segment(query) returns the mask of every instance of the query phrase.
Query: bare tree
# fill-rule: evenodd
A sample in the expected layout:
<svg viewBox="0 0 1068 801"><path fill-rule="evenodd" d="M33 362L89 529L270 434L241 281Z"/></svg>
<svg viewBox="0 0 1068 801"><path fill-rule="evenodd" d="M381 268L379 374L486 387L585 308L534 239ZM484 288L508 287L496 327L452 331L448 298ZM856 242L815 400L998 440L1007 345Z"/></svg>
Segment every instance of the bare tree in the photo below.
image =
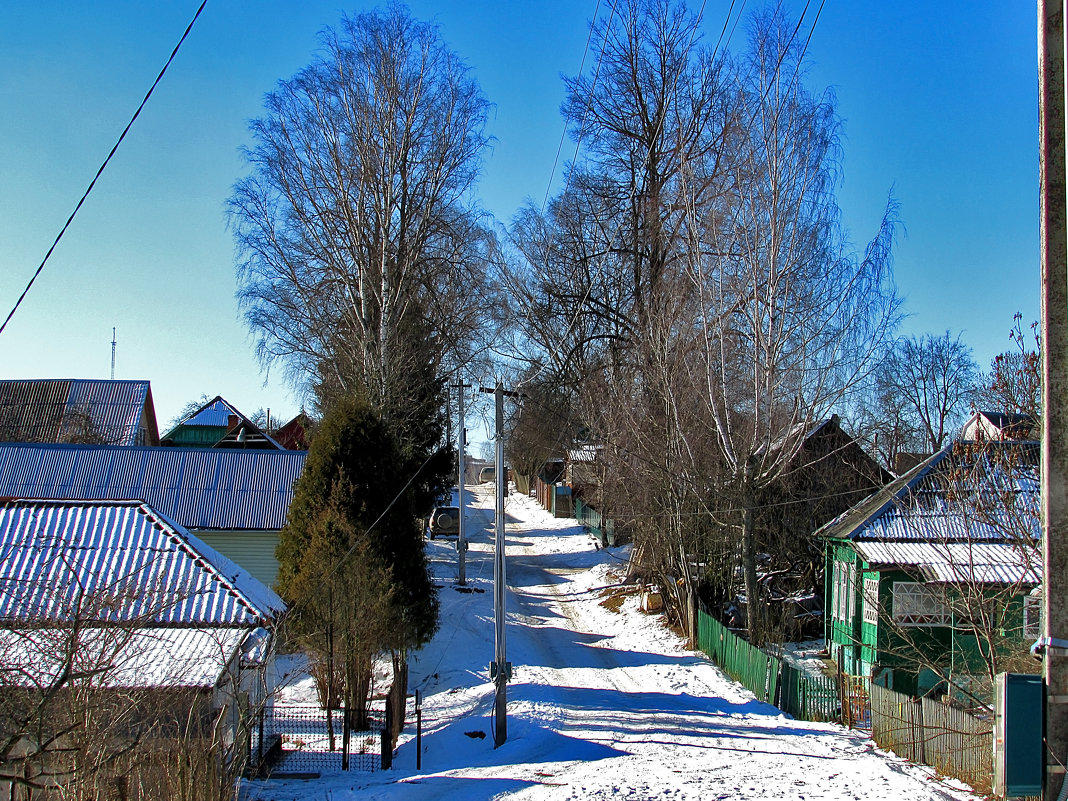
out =
<svg viewBox="0 0 1068 801"><path fill-rule="evenodd" d="M882 432L886 438L895 438L896 447L932 453L939 450L958 429L970 412L973 404L979 375L978 368L960 334L954 336L947 331L943 336L928 335L900 337L888 348L875 380L877 414L882 420Z"/></svg>
<svg viewBox="0 0 1068 801"><path fill-rule="evenodd" d="M874 354L896 323L898 306L888 266L895 210L891 202L880 230L863 257L850 252L840 226L832 188L836 178L838 122L830 95L813 96L803 87L803 39L781 13L754 16L748 51L734 60L700 42L699 22L680 2L632 0L593 31L606 45L600 73L569 82L565 114L584 147L585 160L572 170L570 189L550 206L547 216L529 210L518 220L514 236L532 268L518 285L531 337L580 396L583 419L604 443L604 502L631 523L636 537L635 566L668 586L691 589L672 604L681 619L690 613L695 563L718 582L729 582L740 559L750 599L758 596L755 510L762 489L783 478L811 424L826 417L867 376Z"/></svg>
<svg viewBox="0 0 1068 801"><path fill-rule="evenodd" d="M1041 422L1041 361L1042 345L1037 322L1032 323L1030 334L1025 334L1022 327L1022 314L1016 313L1009 337L1013 345L1012 349L996 355L978 393L978 402L984 410L1028 415L1036 424Z"/></svg>
<svg viewBox="0 0 1068 801"><path fill-rule="evenodd" d="M322 33L324 55L266 96L266 115L250 124L255 143L246 153L253 173L236 184L228 206L240 254L238 295L266 366L279 361L297 386L312 389L328 404L331 394L361 390L390 417L403 418L443 368L467 362L484 334L493 238L469 198L488 141L484 128L489 105L463 62L443 43L435 26L414 20L402 5L343 18L339 28ZM440 406L436 391L429 403Z"/></svg>

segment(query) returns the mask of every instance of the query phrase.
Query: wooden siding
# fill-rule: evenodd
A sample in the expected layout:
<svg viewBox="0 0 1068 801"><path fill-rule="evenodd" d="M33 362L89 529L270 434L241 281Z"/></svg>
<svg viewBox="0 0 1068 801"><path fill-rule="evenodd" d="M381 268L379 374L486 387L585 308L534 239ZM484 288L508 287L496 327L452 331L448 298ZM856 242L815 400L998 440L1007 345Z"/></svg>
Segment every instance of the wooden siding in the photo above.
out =
<svg viewBox="0 0 1068 801"><path fill-rule="evenodd" d="M273 587L278 571L278 564L275 553L279 537L278 531L237 531L197 530L193 533L207 544L233 561L267 586Z"/></svg>

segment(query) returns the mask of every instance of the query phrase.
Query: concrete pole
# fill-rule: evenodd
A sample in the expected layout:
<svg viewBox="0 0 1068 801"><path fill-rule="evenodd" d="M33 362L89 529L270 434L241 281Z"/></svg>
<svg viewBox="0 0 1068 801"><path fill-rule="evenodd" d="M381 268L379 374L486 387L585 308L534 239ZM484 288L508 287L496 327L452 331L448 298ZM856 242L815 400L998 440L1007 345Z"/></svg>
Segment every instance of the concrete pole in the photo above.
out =
<svg viewBox="0 0 1068 801"><path fill-rule="evenodd" d="M458 486L459 526L457 545L458 555L458 584L463 587L466 583L465 572L465 555L467 547L465 532L465 459L466 436L464 398L464 390L470 386L461 380L458 383Z"/></svg>
<svg viewBox="0 0 1068 801"><path fill-rule="evenodd" d="M507 476L504 464L504 437L503 433L504 405L504 390L499 381L495 388L496 482L496 510L494 572L495 652L496 673L495 718L494 746L499 747L507 740L507 662L505 638L506 607L505 602L506 583L505 538L505 499Z"/></svg>
<svg viewBox="0 0 1068 801"><path fill-rule="evenodd" d="M1068 336L1068 235L1066 231L1065 92L1065 59L1064 0L1039 0L1040 205L1042 277L1043 384L1042 452L1042 510L1044 565L1043 621L1045 637L1068 640L1068 606L1063 592L1068 583L1068 540L1065 536L1068 510ZM1047 648L1043 665L1046 697L1046 767L1043 797L1051 800L1057 797L1065 777L1065 764L1068 759L1068 657L1062 649Z"/></svg>

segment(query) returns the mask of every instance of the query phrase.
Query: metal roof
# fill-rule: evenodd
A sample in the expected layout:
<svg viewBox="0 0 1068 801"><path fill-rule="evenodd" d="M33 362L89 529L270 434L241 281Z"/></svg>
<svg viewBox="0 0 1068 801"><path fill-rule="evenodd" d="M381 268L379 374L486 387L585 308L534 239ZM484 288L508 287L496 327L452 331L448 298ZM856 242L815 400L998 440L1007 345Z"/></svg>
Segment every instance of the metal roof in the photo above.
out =
<svg viewBox="0 0 1068 801"><path fill-rule="evenodd" d="M1041 535L1037 448L1032 443L1002 442L981 444L953 443L816 532L819 536L852 542L857 551L874 567L898 566L917 569L929 582L1038 583L1041 577Z"/></svg>
<svg viewBox="0 0 1068 801"><path fill-rule="evenodd" d="M151 402L150 382L143 380L48 379L44 380L0 380L0 440L12 442L101 442L117 445L132 445L136 443L142 417L147 414L148 440L158 441L154 408Z"/></svg>
<svg viewBox="0 0 1068 801"><path fill-rule="evenodd" d="M18 498L99 499L140 499L187 529L244 530L278 530L284 525L294 483L304 465L306 451L218 449L165 447L141 448L98 446L27 444L0 444L0 497Z"/></svg>
<svg viewBox="0 0 1068 801"><path fill-rule="evenodd" d="M1042 574L1042 560L1040 550L1025 543L938 543L861 541L856 543L857 550L872 567L888 566L917 568L927 581L943 583L1016 584L1040 584Z"/></svg>
<svg viewBox="0 0 1068 801"><path fill-rule="evenodd" d="M63 657L74 648L75 668L94 672L94 683L112 688L127 687L210 688L215 686L227 665L251 633L247 628L143 628L91 627L75 631L70 628L49 627L44 628L0 629L0 670L25 685L50 686L65 666Z"/></svg>
<svg viewBox="0 0 1068 801"><path fill-rule="evenodd" d="M271 620L285 608L275 593L206 544L141 501L11 501L0 508L0 620L24 623L69 623L75 620L137 625L257 626Z"/></svg>
<svg viewBox="0 0 1068 801"><path fill-rule="evenodd" d="M901 477L854 506L818 530L816 535L827 538L858 540L968 541L1016 539L1026 534L1037 540L1039 536L1039 481L1038 450L1033 442L998 442L975 447L962 442L950 444Z"/></svg>
<svg viewBox="0 0 1068 801"><path fill-rule="evenodd" d="M220 396L207 403L183 421L180 425L190 425L209 426L227 428L229 424L229 416L235 416L243 420L247 418L231 404Z"/></svg>

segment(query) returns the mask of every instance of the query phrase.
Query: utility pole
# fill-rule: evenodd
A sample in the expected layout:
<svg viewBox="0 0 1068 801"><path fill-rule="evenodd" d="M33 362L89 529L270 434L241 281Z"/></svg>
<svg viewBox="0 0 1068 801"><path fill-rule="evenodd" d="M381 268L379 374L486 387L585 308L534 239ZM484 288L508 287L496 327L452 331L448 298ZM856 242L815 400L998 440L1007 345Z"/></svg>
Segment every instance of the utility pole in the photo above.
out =
<svg viewBox="0 0 1068 801"><path fill-rule="evenodd" d="M504 463L504 437L503 428L505 395L516 397L519 393L505 391L499 381L494 389L479 387L482 392L493 392L495 397L496 520L495 527L494 577L495 654L491 669L491 677L495 682L496 689L494 706L495 720L494 747L502 746L507 738L507 684L511 677L511 665L507 661L505 638L505 628L506 610L505 606L507 582L505 552L505 497L507 485L507 474Z"/></svg>
<svg viewBox="0 0 1068 801"><path fill-rule="evenodd" d="M1065 105L1065 33L1064 0L1039 0L1040 206L1042 267L1043 401L1041 472L1042 492L1043 591L1044 677L1046 701L1043 799L1056 799L1065 779L1065 765L1068 760L1068 647L1068 607L1064 600L1064 589L1068 584L1068 540L1065 535L1068 510L1068 346L1068 221L1066 215Z"/></svg>
<svg viewBox="0 0 1068 801"><path fill-rule="evenodd" d="M465 533L465 450L467 442L466 436L464 400L464 390L471 387L460 379L457 384L458 392L458 486L459 526L457 543L458 559L458 584L463 587L466 583L465 568L465 555L467 548L467 543Z"/></svg>

